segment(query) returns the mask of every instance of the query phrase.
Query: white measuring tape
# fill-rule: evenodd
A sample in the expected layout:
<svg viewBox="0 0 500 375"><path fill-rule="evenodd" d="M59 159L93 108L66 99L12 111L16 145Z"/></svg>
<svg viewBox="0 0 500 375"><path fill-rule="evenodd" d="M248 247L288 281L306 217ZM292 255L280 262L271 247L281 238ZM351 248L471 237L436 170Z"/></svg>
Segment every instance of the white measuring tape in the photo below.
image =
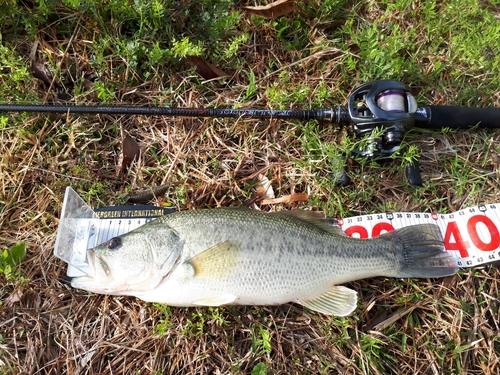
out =
<svg viewBox="0 0 500 375"><path fill-rule="evenodd" d="M430 223L438 225L443 235L445 248L457 261L459 267L471 267L495 261L500 259L500 204L489 204L472 207L448 214L423 213L405 212L364 215L360 216L338 219L338 223L349 236L360 238L372 238L388 231L417 224Z"/></svg>
<svg viewBox="0 0 500 375"><path fill-rule="evenodd" d="M490 204L472 207L448 214L402 212L365 215L338 219L338 224L349 236L365 239L375 237L385 232L416 224L431 223L438 225L443 235L445 247L457 261L459 267L469 267L500 260L500 204ZM72 188L67 187L54 250L55 256L68 263L67 275L73 277L83 275L89 272L86 254L87 249L94 247L114 237L128 232L166 213L166 209L150 206L128 206L124 209L118 210L109 209L102 212L94 212L77 194Z"/></svg>

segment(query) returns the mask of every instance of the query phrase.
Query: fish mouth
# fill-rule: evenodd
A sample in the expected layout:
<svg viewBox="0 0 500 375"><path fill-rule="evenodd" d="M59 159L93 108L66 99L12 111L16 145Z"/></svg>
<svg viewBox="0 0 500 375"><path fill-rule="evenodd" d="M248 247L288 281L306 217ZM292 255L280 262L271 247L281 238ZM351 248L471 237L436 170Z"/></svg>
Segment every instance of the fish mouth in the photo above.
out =
<svg viewBox="0 0 500 375"><path fill-rule="evenodd" d="M107 279L111 276L110 268L106 262L101 256L97 255L93 248L87 251L87 261L89 265L93 275L86 275L90 277L97 280L95 281L103 281Z"/></svg>
<svg viewBox="0 0 500 375"><path fill-rule="evenodd" d="M80 286L91 284L95 281L96 269L95 258L96 258L94 249L88 249L86 253L86 259L85 259L87 267L85 275L74 277L69 278L72 287L80 288Z"/></svg>
<svg viewBox="0 0 500 375"><path fill-rule="evenodd" d="M95 253L94 249L88 249L86 253L86 258L88 265L89 265L92 272L93 273L95 273Z"/></svg>
<svg viewBox="0 0 500 375"><path fill-rule="evenodd" d="M89 273L83 276L75 277L71 280L71 285L73 288L82 289L91 292L100 294L123 295L128 295L129 293L130 285L126 282L114 279L111 269L103 258L103 257L96 253L94 249L87 249L87 261L90 269Z"/></svg>
<svg viewBox="0 0 500 375"><path fill-rule="evenodd" d="M83 276L73 277L71 280L71 286L75 288L82 289L93 292L102 293L109 293L109 289L107 285L113 284L114 280L111 274L110 269L106 262L101 257L96 254L94 249L87 249L86 259L90 269L90 272Z"/></svg>

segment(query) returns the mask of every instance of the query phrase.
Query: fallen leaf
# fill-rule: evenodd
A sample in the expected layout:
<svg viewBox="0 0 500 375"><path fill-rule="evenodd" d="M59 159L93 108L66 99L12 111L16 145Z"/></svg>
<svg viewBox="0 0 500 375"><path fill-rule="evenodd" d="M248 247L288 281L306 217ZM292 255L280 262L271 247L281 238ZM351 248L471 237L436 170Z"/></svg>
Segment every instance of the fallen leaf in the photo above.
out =
<svg viewBox="0 0 500 375"><path fill-rule="evenodd" d="M40 80L44 83L47 88L51 88L50 87L54 78L52 73L45 65L38 62L32 62L31 66L31 70L33 74L34 77Z"/></svg>
<svg viewBox="0 0 500 375"><path fill-rule="evenodd" d="M133 138L128 135L127 134L123 140L122 149L123 157L120 170L118 172L118 176L125 174L132 163L134 161L139 157L140 153L140 149L137 143Z"/></svg>
<svg viewBox="0 0 500 375"><path fill-rule="evenodd" d="M16 303L21 301L22 298L24 293L23 292L20 288L16 288L7 298L5 303L7 307L8 306L11 306Z"/></svg>
<svg viewBox="0 0 500 375"><path fill-rule="evenodd" d="M256 188L256 199L273 199L275 198L275 194L271 184L271 182L265 175L261 174L259 174L257 178L258 178L258 182L255 188Z"/></svg>
<svg viewBox="0 0 500 375"><path fill-rule="evenodd" d="M209 63L202 58L198 56L187 56L188 61L192 66L196 67L196 71L200 76L206 80L209 80L222 77L229 77L229 75L217 67Z"/></svg>
<svg viewBox="0 0 500 375"><path fill-rule="evenodd" d="M259 203L264 204L272 204L285 203L302 202L307 201L309 197L307 193L294 193L292 194L287 195L277 198L268 199L264 199Z"/></svg>
<svg viewBox="0 0 500 375"><path fill-rule="evenodd" d="M366 322L366 323L363 327L363 332L367 332L371 330L377 325L382 322L386 321L388 314L388 310L389 309L385 308L383 310L377 311L376 311L374 316Z"/></svg>
<svg viewBox="0 0 500 375"><path fill-rule="evenodd" d="M244 7L245 10L250 14L263 17L268 19L282 16L291 13L295 11L299 11L300 13L305 14L305 12L296 4L294 0L279 0L265 6Z"/></svg>
<svg viewBox="0 0 500 375"><path fill-rule="evenodd" d="M60 84L55 80L53 75L49 68L43 64L36 62L32 62L31 66L31 70L34 77L42 81L47 89L53 88L56 92L59 99L64 100L68 100L69 96L63 90Z"/></svg>
<svg viewBox="0 0 500 375"><path fill-rule="evenodd" d="M394 323L410 313L415 309L419 307L420 307L420 301L413 305L405 308L397 312L390 316L386 317L383 321L379 322L371 328L373 329L371 330L376 330L381 331L394 324Z"/></svg>
<svg viewBox="0 0 500 375"><path fill-rule="evenodd" d="M94 82L93 82L86 78L84 78L83 85L84 90L87 91L92 91L95 87Z"/></svg>
<svg viewBox="0 0 500 375"><path fill-rule="evenodd" d="M275 194L270 181L266 176L261 173L257 174L257 181L255 187L255 194L243 203L248 207L255 205L255 203L264 199L275 199Z"/></svg>

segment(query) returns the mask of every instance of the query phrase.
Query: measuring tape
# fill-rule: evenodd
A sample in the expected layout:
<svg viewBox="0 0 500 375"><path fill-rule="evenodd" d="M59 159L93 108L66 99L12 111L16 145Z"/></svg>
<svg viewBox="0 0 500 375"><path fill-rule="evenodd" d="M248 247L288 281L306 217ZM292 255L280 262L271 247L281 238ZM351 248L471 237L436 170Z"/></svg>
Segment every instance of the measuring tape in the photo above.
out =
<svg viewBox="0 0 500 375"><path fill-rule="evenodd" d="M500 259L500 203L472 207L448 214L402 212L373 214L337 219L338 224L349 236L363 239L375 237L386 232L408 226L425 223L437 224L443 235L445 248L456 260L459 267L471 267L495 261ZM71 187L67 187L53 254L68 264L67 275L71 277L82 276L91 272L86 257L86 251L114 237L131 231L160 216L174 212L172 209L143 205L109 207L93 211Z"/></svg>
<svg viewBox="0 0 500 375"><path fill-rule="evenodd" d="M438 225L443 235L445 248L457 260L457 264L461 267L471 267L495 261L500 259L500 204L489 204L468 208L449 214L403 212L366 215L338 219L338 223L347 235L358 238L371 238L392 230L408 226L425 223L432 223Z"/></svg>

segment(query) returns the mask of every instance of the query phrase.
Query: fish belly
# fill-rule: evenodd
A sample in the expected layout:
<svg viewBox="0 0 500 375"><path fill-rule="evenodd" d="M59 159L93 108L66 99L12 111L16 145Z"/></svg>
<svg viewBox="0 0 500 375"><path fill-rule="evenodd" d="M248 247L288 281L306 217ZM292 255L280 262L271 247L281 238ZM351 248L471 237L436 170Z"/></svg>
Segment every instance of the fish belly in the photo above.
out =
<svg viewBox="0 0 500 375"><path fill-rule="evenodd" d="M174 270L157 288L139 296L143 300L165 303L174 306L187 306L208 305L215 306L225 304L260 305L273 305L311 298L325 293L338 283L356 275L341 274L354 268L342 260L329 259L325 257L301 257L295 258L285 257L280 253L275 253L271 251L263 256L243 259L236 268L226 275L209 275L205 277L197 277L193 268L189 262L185 262ZM366 273L365 267L357 261L354 265Z"/></svg>

